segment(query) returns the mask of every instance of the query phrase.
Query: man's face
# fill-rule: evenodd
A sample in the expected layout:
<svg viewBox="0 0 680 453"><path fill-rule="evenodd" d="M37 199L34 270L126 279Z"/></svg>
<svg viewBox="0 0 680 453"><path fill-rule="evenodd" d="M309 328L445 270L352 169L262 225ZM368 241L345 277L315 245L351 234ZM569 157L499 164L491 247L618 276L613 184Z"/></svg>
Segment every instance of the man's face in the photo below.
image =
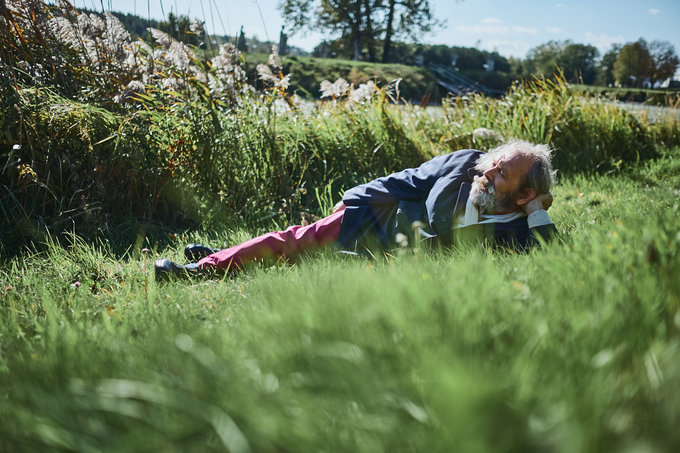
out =
<svg viewBox="0 0 680 453"><path fill-rule="evenodd" d="M519 190L522 178L531 167L531 161L516 152L498 156L490 162L484 163L477 167L484 175L475 177L471 194L472 201L487 213L501 213L514 211L518 209L516 201L519 197Z"/></svg>

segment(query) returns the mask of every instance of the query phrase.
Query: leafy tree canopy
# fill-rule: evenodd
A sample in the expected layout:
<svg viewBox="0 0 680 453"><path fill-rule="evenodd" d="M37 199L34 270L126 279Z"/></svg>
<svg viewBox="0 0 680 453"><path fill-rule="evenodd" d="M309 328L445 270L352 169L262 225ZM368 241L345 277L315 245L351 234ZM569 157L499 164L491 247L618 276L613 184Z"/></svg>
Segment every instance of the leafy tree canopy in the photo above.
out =
<svg viewBox="0 0 680 453"><path fill-rule="evenodd" d="M429 0L281 0L280 8L286 24L293 33L304 29L328 32L340 36L339 40L348 42L352 50L352 58L358 60L364 53L369 60L377 60L376 42L383 40L382 56L384 62L393 60L392 49L392 40L396 37L406 37L416 40L425 33L442 24L434 16Z"/></svg>
<svg viewBox="0 0 680 453"><path fill-rule="evenodd" d="M654 61L649 51L645 40L641 39L636 42L630 43L623 46L619 52L613 68L613 73L618 83L625 86L640 86L644 80L651 77L654 71L653 65Z"/></svg>
<svg viewBox="0 0 680 453"><path fill-rule="evenodd" d="M594 83L597 73L596 59L600 55L595 46L575 43L568 41L551 41L533 48L528 54L526 64L528 71L536 75L545 76L551 76L560 68L568 82L582 82L588 84Z"/></svg>

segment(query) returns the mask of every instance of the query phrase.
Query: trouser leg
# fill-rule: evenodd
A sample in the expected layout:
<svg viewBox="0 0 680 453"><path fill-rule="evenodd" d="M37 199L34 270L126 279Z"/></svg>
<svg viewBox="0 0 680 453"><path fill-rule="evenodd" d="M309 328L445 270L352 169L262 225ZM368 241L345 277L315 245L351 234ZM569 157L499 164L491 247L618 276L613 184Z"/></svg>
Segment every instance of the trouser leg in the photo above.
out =
<svg viewBox="0 0 680 453"><path fill-rule="evenodd" d="M245 264L263 258L293 257L306 250L316 249L335 242L338 237L344 211L340 210L325 218L306 226L292 226L283 231L272 232L251 239L238 245L225 249L201 259L198 263L199 268L225 271L242 267Z"/></svg>

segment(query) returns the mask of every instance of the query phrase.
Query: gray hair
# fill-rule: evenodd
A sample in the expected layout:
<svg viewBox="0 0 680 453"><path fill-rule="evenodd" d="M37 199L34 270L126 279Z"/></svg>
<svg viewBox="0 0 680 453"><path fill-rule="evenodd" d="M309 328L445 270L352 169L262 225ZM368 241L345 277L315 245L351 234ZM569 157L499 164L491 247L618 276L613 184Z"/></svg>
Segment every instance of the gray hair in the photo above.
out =
<svg viewBox="0 0 680 453"><path fill-rule="evenodd" d="M476 163L475 169L479 171L483 172L493 167L494 162L500 155L506 155L517 154L530 160L533 164L521 180L519 189L533 188L539 195L544 194L549 192L554 184L556 172L552 167L551 161L553 150L548 144L534 144L526 141L518 140L513 140L490 150L479 158Z"/></svg>

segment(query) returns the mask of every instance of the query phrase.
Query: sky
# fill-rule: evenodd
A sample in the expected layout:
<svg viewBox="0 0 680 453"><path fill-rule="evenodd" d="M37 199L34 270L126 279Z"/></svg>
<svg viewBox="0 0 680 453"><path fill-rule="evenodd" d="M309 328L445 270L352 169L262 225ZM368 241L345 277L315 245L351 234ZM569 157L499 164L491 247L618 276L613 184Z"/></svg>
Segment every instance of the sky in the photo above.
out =
<svg viewBox="0 0 680 453"><path fill-rule="evenodd" d="M643 38L649 42L657 39L671 42L680 55L680 0L514 0L430 0L436 17L445 22L445 26L433 32L422 35L421 43L471 47L497 52L503 56L525 58L530 49L551 40L570 40L577 43L594 45L603 54L615 43L625 44ZM278 6L280 0L70 0L77 6L102 11L102 4L106 10L125 12L160 20L172 12L203 20L208 32L235 36L242 26L247 37L277 41L283 22ZM326 36L320 33L300 32L288 37L288 44L310 51Z"/></svg>

